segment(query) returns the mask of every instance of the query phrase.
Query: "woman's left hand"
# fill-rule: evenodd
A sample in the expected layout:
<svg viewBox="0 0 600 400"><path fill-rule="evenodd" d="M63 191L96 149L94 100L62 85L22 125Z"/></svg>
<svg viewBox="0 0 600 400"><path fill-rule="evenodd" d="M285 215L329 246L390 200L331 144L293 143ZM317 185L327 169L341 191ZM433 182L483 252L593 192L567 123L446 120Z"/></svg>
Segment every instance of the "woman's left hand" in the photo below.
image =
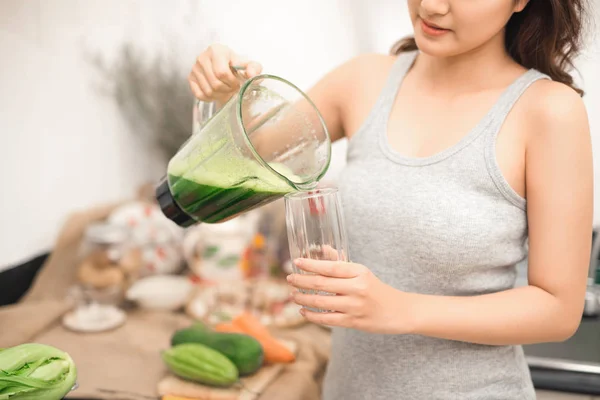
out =
<svg viewBox="0 0 600 400"><path fill-rule="evenodd" d="M296 303L303 306L332 311L320 313L302 309L301 312L307 320L318 324L351 328L376 333L386 333L401 334L412 333L413 320L411 309L411 294L398 291L392 287L383 283L366 267L360 264L346 262L306 259L296 259L295 263L297 267L305 271L317 275L293 274L289 275L287 279L289 284L297 289L306 289L333 293L337 295L318 295L304 294L297 290L293 290L292 297Z"/></svg>

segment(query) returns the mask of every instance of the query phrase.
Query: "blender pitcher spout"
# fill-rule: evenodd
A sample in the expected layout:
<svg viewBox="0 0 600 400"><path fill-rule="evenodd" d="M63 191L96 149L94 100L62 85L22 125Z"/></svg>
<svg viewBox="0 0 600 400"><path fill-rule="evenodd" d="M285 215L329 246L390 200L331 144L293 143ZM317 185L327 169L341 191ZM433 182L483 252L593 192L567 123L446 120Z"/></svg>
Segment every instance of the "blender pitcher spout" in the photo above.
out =
<svg viewBox="0 0 600 400"><path fill-rule="evenodd" d="M311 181L313 182L300 183L294 184L294 185L298 192L299 191L309 191L313 190L317 188L319 182L317 181Z"/></svg>

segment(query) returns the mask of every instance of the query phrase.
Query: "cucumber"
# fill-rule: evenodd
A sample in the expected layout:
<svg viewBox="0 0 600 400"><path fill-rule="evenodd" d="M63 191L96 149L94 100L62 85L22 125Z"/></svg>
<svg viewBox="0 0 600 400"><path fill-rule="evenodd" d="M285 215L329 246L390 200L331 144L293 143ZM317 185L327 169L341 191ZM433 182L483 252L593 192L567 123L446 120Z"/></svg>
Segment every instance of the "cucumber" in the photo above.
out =
<svg viewBox="0 0 600 400"><path fill-rule="evenodd" d="M239 378L239 374L237 368L229 359L219 352L204 345L192 343L177 345L162 353L162 357L164 362L175 375L185 379L213 386L226 387L230 386L237 382Z"/></svg>
<svg viewBox="0 0 600 400"><path fill-rule="evenodd" d="M255 372L262 366L264 358L264 352L260 343L254 338L244 334L215 332L200 324L195 324L192 327L176 331L171 340L172 346L190 343L202 344L215 350L221 353L229 359L237 368L241 376L251 375Z"/></svg>

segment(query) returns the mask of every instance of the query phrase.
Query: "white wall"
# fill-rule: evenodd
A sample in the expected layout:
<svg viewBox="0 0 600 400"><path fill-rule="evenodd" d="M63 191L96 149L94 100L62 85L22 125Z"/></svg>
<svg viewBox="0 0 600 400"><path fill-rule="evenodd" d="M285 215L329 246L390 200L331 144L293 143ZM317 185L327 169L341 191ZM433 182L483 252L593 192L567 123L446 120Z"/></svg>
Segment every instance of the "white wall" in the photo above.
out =
<svg viewBox="0 0 600 400"><path fill-rule="evenodd" d="M309 0L293 2L271 0L243 1L182 0L178 1L145 0L0 0L0 152L2 183L0 202L0 269L51 247L58 228L66 215L74 210L133 195L138 185L161 176L163 168L137 141L127 130L114 105L96 92L94 71L84 59L85 51L102 51L110 59L123 41L130 40L148 50L162 50L171 44L168 38L176 38L182 66L189 68L198 52L212 40L221 41L261 61L269 72L282 75L302 87L309 87L325 71L356 53L353 18L348 12L346 0ZM343 149L335 153L343 159Z"/></svg>
<svg viewBox="0 0 600 400"><path fill-rule="evenodd" d="M593 6L592 15L592 20L596 31L590 32L586 47L579 58L576 63L576 67L579 73L577 76L577 82L585 91L584 101L586 105L590 122L594 159L595 181L594 194L595 198L594 217L594 222L595 226L600 226L600 120L600 16L600 2L596 1L590 1L589 4Z"/></svg>
<svg viewBox="0 0 600 400"><path fill-rule="evenodd" d="M134 186L158 174L146 152L136 151L136 142L128 135L112 104L97 95L91 83L90 68L83 59L83 38L92 37L110 46L124 36L134 14L133 3L120 6L118 1L107 2L105 8L98 2L24 0L0 1L0 51L2 62L0 69L0 142L3 184L0 211L0 266L19 261L49 247L62 220L71 211L100 202L117 200L132 194Z"/></svg>
<svg viewBox="0 0 600 400"><path fill-rule="evenodd" d="M211 41L219 41L263 63L266 71L282 76L307 89L327 71L357 53L371 51L387 52L394 40L412 32L404 2L397 0L309 0L297 1L263 0L246 1L182 0L177 1L139 0L0 0L0 161L2 184L0 199L0 267L21 261L39 251L50 247L65 215L73 210L130 196L138 185L161 176L163 167L128 131L113 104L94 90L94 73L83 57L86 50L100 50L110 58L123 41L130 40L153 52L163 50L172 43L168 38L176 38L182 68L187 69L199 51ZM600 45L597 40L578 63L588 92L586 100L590 114L595 153L600 150L600 79L595 71L600 70ZM344 165L345 142L335 145L330 177L334 178ZM600 189L596 188L596 211L600 211ZM596 212L596 220L600 222L600 213Z"/></svg>

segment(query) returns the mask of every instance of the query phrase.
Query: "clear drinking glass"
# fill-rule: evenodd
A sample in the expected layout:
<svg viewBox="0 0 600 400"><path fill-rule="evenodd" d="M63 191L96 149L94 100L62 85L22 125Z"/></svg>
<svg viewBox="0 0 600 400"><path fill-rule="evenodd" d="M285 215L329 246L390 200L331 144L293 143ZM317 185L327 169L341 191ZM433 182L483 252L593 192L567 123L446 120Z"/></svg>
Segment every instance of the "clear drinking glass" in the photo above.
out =
<svg viewBox="0 0 600 400"><path fill-rule="evenodd" d="M344 220L339 194L337 188L320 188L312 191L290 193L285 196L286 221L290 251L294 273L305 274L308 273L296 267L293 261L297 258L304 258L320 260L343 261L348 261L348 246ZM304 293L324 295L336 295L333 293L310 290L300 290ZM328 310L314 309L307 307L310 311L325 312Z"/></svg>

